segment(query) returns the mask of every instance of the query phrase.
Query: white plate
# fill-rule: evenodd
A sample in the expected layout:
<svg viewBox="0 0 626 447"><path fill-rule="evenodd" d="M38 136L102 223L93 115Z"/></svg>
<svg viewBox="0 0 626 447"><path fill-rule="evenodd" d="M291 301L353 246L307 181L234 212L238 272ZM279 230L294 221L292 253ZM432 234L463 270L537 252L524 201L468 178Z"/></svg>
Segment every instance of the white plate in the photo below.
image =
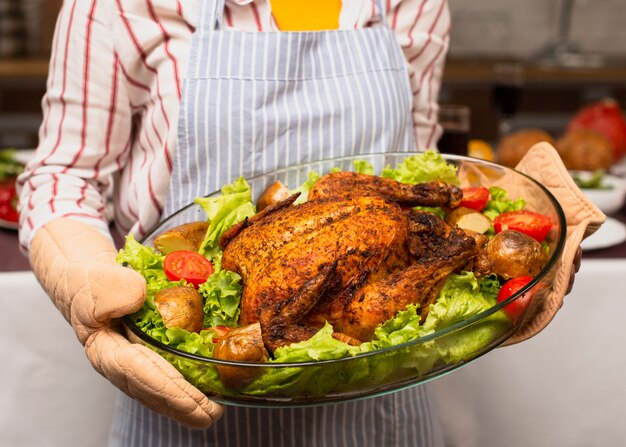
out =
<svg viewBox="0 0 626 447"><path fill-rule="evenodd" d="M581 244L582 250L591 250L610 247L626 241L626 225L614 218L608 217L603 225L592 235L584 240Z"/></svg>
<svg viewBox="0 0 626 447"><path fill-rule="evenodd" d="M583 188L582 191L601 211L608 215L618 212L623 206L626 199L626 179L609 174L605 174L602 179L602 184L610 188L608 189L587 189ZM589 171L570 171L572 176L577 176L583 179L588 179L594 174Z"/></svg>

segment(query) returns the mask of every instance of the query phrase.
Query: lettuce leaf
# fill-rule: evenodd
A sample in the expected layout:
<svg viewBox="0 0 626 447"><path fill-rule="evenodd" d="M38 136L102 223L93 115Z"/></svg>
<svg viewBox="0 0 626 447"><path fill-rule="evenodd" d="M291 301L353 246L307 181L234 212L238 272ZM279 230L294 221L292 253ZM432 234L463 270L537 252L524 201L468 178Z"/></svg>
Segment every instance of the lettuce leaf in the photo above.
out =
<svg viewBox="0 0 626 447"><path fill-rule="evenodd" d="M242 290L241 278L237 273L225 270L222 270L210 276L206 282L200 285L199 290L204 299L204 322L203 327L224 326L235 327L237 323L240 313L240 302Z"/></svg>
<svg viewBox="0 0 626 447"><path fill-rule="evenodd" d="M117 263L128 266L141 274L146 279L147 287L147 302L149 306L154 307L153 300L154 294L163 288L168 287L172 284L163 271L163 262L164 256L152 249L141 244L135 240L134 235L128 235L125 239L125 247L119 251L116 257Z"/></svg>
<svg viewBox="0 0 626 447"><path fill-rule="evenodd" d="M482 213L486 216L493 220L495 217L504 212L519 210L523 209L527 202L521 198L514 200L509 199L506 191L499 187L489 187L490 199Z"/></svg>
<svg viewBox="0 0 626 447"><path fill-rule="evenodd" d="M310 190L320 177L319 173L315 171L309 171L307 180L298 187L291 191L291 195L299 192L301 193L295 202L295 204L303 203L307 201L308 194Z"/></svg>
<svg viewBox="0 0 626 447"><path fill-rule="evenodd" d="M393 169L388 165L384 168L381 174L382 177L393 179L403 183L414 184L430 181L440 180L450 184L458 185L459 181L457 175L457 167L451 164L448 164L442 155L436 152L430 150L422 153L407 157Z"/></svg>
<svg viewBox="0 0 626 447"><path fill-rule="evenodd" d="M354 166L354 171L361 174L374 175L374 169L372 165L369 161L365 160L355 160L353 164Z"/></svg>
<svg viewBox="0 0 626 447"><path fill-rule="evenodd" d="M222 187L222 195L215 197L207 197L197 198L193 201L202 207L206 213L209 226L207 233L198 251L216 264L219 270L221 264L220 259L216 258L219 251L218 241L222 234L232 226L255 214L256 210L252 202L250 187L245 178L241 177L232 183Z"/></svg>

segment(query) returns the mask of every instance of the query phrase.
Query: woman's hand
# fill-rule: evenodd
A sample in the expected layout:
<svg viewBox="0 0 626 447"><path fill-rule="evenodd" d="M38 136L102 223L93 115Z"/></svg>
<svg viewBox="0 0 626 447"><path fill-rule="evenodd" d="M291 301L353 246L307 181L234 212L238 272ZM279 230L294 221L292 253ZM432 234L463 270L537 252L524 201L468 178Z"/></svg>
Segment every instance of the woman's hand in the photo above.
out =
<svg viewBox="0 0 626 447"><path fill-rule="evenodd" d="M31 246L30 257L34 273L57 307L74 329L81 343L85 345L86 353L94 368L124 392L152 410L173 418L192 428L206 428L221 416L223 409L186 381L176 369L156 353L141 345L129 342L119 331L116 319L140 309L145 299L146 283L140 274L115 262L116 250L112 243L98 231L87 224L66 218L61 218L49 222L37 232Z"/></svg>

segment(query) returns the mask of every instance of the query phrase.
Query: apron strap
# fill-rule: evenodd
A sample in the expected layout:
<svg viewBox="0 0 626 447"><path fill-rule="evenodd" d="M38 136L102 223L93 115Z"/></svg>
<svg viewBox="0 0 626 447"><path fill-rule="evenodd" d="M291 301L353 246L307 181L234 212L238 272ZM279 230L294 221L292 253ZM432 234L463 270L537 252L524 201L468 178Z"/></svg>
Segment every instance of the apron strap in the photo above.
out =
<svg viewBox="0 0 626 447"><path fill-rule="evenodd" d="M385 0L375 0L375 2L378 8L381 20L385 21L386 9L387 1Z"/></svg>
<svg viewBox="0 0 626 447"><path fill-rule="evenodd" d="M225 4L225 0L201 0L199 3L199 10L200 24L204 30L207 24L212 24L211 29L221 29L223 25L223 19Z"/></svg>

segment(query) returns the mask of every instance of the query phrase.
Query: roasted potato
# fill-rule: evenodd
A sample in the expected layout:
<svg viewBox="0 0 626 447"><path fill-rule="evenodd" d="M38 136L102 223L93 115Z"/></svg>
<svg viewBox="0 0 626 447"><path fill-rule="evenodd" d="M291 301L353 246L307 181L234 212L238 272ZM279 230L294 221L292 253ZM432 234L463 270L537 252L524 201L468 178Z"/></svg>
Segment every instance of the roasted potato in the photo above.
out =
<svg viewBox="0 0 626 447"><path fill-rule="evenodd" d="M229 332L220 338L213 352L213 357L219 359L234 361L263 363L267 361L269 357L268 351L265 349L259 322L234 329ZM238 389L243 387L263 373L263 368L257 367L250 367L217 365L216 368L222 382L225 386Z"/></svg>
<svg viewBox="0 0 626 447"><path fill-rule="evenodd" d="M276 181L267 187L266 189L258 199L256 208L258 212L270 205L278 202L289 197L291 193L287 186L280 181Z"/></svg>
<svg viewBox="0 0 626 447"><path fill-rule="evenodd" d="M457 207L445 215L445 222L451 226L457 226L462 229L471 234L476 233L483 234L491 228L492 222L488 217L477 211L466 207Z"/></svg>
<svg viewBox="0 0 626 447"><path fill-rule="evenodd" d="M203 313L203 301L201 295L195 288L186 286L178 286L164 289L155 294L154 301L166 327L177 327L192 332L198 332L202 329L204 316Z"/></svg>
<svg viewBox="0 0 626 447"><path fill-rule="evenodd" d="M493 272L506 279L514 278L520 276L536 276L545 265L549 257L542 247L541 244L531 237L523 233L512 230L505 230L495 235L487 244L485 249L488 257L494 264Z"/></svg>
<svg viewBox="0 0 626 447"><path fill-rule="evenodd" d="M182 250L197 251L205 237L208 227L208 223L203 221L198 221L184 224L177 226L166 231L155 238L154 243L155 248L165 255L174 251Z"/></svg>

